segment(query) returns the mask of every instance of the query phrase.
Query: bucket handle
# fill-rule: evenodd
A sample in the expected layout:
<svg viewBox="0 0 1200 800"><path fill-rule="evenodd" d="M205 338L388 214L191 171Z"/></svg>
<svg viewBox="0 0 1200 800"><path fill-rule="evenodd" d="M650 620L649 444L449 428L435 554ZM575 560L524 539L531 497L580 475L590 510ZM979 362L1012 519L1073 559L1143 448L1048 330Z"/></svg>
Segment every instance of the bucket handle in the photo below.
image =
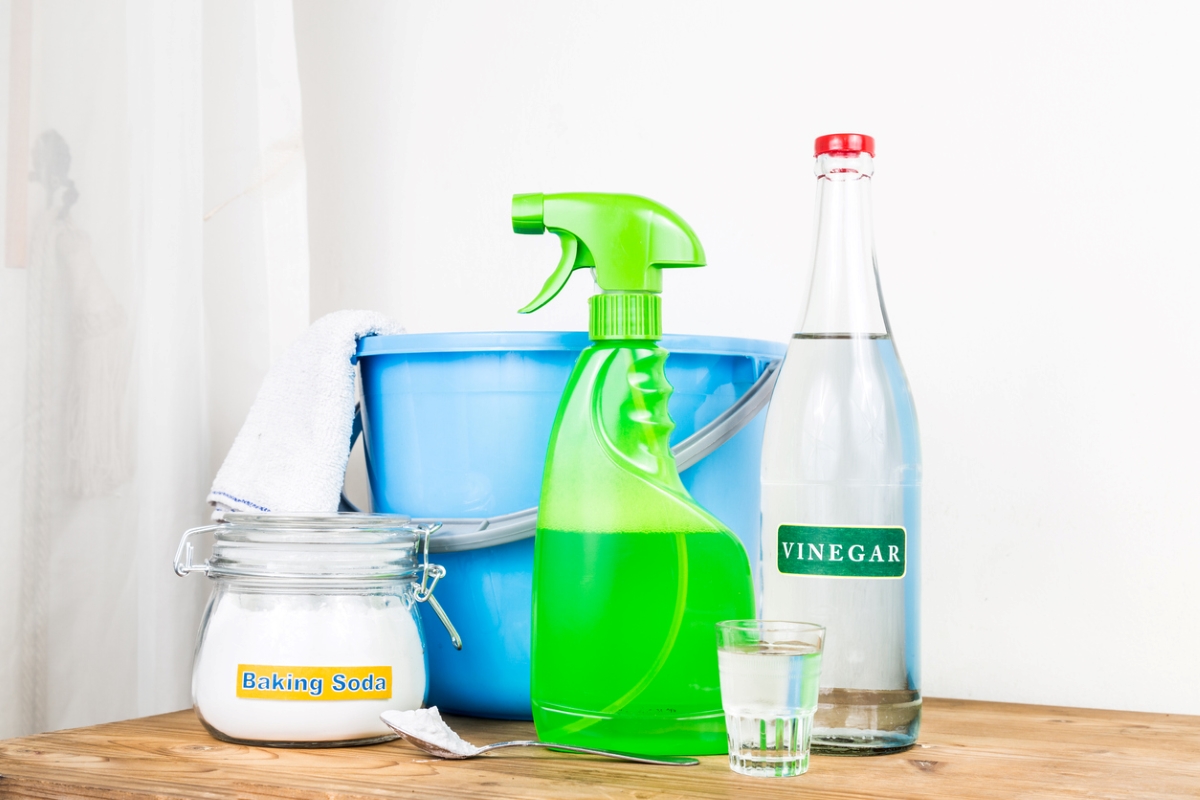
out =
<svg viewBox="0 0 1200 800"><path fill-rule="evenodd" d="M769 360L756 381L740 398L711 422L672 448L678 470L682 472L698 463L740 432L767 406L779 374L782 358ZM505 544L533 537L536 531L537 506L525 510L487 518L442 519L439 533L428 541L431 552L455 552L477 549L485 538L488 546ZM356 403L350 447L352 448L362 430L361 409ZM339 511L360 511L342 491ZM413 523L430 523L434 520L414 519Z"/></svg>
<svg viewBox="0 0 1200 800"><path fill-rule="evenodd" d="M742 396L711 422L672 448L679 472L683 472L705 458L747 426L768 404L777 379L782 358L769 361L760 376Z"/></svg>

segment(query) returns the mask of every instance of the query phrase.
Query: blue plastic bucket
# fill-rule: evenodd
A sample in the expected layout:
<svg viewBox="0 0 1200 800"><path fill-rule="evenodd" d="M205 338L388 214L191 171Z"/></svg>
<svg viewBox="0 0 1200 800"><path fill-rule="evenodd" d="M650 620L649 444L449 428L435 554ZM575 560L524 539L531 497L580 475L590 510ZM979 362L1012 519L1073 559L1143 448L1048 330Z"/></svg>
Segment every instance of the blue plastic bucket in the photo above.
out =
<svg viewBox="0 0 1200 800"><path fill-rule="evenodd" d="M364 444L374 511L421 518L481 520L536 507L545 455L558 403L579 352L590 344L586 333L461 333L363 337L357 355L362 377ZM462 635L462 651L455 650L445 636L427 638L430 672L428 703L450 713L512 719L530 719L530 646L533 539L530 533L505 534L501 524L466 536L430 537L447 574L438 586L437 596ZM723 424L738 400L753 386L760 394L771 363L784 355L784 346L773 342L715 337L665 336L661 344L670 351L665 374L674 388L669 407L675 426L671 444L698 439ZM765 415L750 409L739 431L681 474L693 496L740 537L757 568L759 549L759 468ZM426 628L440 625L429 609L421 608Z"/></svg>

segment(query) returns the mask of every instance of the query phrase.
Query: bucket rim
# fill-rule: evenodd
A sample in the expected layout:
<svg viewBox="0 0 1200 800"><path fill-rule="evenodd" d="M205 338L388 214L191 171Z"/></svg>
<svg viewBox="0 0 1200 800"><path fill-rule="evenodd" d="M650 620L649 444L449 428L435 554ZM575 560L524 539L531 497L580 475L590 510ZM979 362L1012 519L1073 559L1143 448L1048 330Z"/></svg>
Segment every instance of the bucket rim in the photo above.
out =
<svg viewBox="0 0 1200 800"><path fill-rule="evenodd" d="M365 336L359 339L356 358L382 355L461 352L532 351L581 351L592 343L586 331L507 331L503 332L460 332ZM662 347L673 353L754 357L772 359L782 357L786 351L786 344L775 341L734 337L680 334L665 334L660 341Z"/></svg>

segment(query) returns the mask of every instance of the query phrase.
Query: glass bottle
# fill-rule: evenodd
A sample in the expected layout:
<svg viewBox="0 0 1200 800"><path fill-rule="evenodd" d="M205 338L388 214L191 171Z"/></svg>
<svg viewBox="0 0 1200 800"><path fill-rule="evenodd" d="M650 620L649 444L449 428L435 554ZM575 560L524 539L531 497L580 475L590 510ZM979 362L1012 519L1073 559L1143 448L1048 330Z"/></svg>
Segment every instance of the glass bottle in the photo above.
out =
<svg viewBox="0 0 1200 800"><path fill-rule="evenodd" d="M763 618L814 622L827 627L819 706L814 722L813 751L865 755L901 750L915 743L920 722L919 589L921 459L916 415L907 381L894 345L878 281L872 227L870 185L875 141L867 135L838 134L816 139L817 212L814 268L807 306L787 352L767 415L762 468Z"/></svg>

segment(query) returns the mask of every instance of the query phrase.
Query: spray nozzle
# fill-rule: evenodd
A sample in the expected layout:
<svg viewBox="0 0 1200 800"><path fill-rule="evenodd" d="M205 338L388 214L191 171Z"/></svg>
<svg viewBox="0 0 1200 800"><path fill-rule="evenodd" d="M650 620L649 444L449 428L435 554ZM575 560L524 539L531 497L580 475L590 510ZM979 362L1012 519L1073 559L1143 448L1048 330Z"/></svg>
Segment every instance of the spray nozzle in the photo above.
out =
<svg viewBox="0 0 1200 800"><path fill-rule="evenodd" d="M596 283L607 292L658 293L662 290L661 268L705 266L705 256L699 240L686 222L671 210L649 199L633 195L594 193L549 194L514 194L512 208L513 231L522 234L540 234L547 230L559 235L562 245L562 258L537 297L519 311L527 314L543 306L559 293L575 269L594 268Z"/></svg>

